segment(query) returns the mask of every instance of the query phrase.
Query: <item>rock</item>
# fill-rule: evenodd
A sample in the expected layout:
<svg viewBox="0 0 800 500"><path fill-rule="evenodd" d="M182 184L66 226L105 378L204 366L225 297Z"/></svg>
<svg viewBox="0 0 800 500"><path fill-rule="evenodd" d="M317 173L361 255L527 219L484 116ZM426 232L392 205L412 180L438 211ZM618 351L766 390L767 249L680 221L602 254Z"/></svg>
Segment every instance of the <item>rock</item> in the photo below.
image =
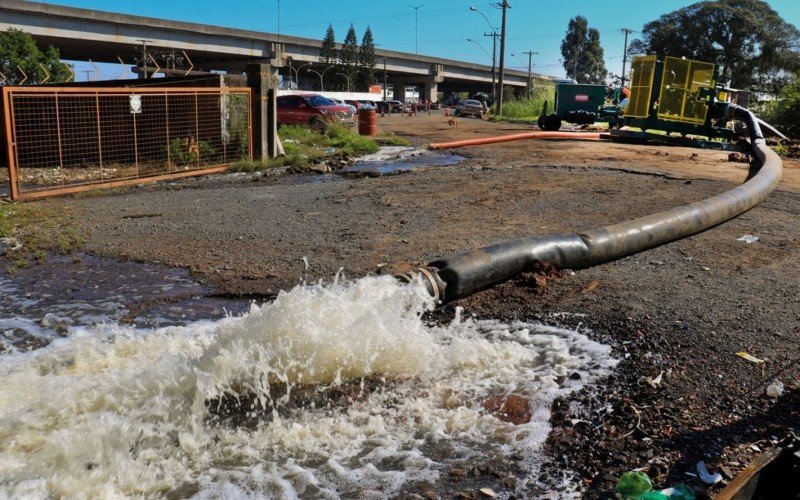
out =
<svg viewBox="0 0 800 500"><path fill-rule="evenodd" d="M439 496L432 490L428 490L422 494L422 497L429 500L438 500Z"/></svg>
<svg viewBox="0 0 800 500"><path fill-rule="evenodd" d="M484 401L482 406L486 411L502 421L514 424L519 425L529 422L532 416L529 404L527 399L521 396L513 394L505 397L495 396L491 397Z"/></svg>
<svg viewBox="0 0 800 500"><path fill-rule="evenodd" d="M310 171L315 172L320 174L329 173L332 171L330 166L327 165L327 164L322 163L318 164L310 165L308 168Z"/></svg>
<svg viewBox="0 0 800 500"><path fill-rule="evenodd" d="M466 471L464 469L458 468L452 468L450 472L450 476L453 477L463 477L466 475Z"/></svg>
<svg viewBox="0 0 800 500"><path fill-rule="evenodd" d="M23 248L22 244L17 238L11 237L4 237L0 239L0 255L4 255L8 253L17 251Z"/></svg>
<svg viewBox="0 0 800 500"><path fill-rule="evenodd" d="M737 152L733 152L729 154L728 159L729 162L750 163L750 162L749 158L745 155L741 153Z"/></svg>
<svg viewBox="0 0 800 500"><path fill-rule="evenodd" d="M482 488L478 491L480 491L480 493L487 497L491 498L495 498L497 495L492 489L488 488Z"/></svg>

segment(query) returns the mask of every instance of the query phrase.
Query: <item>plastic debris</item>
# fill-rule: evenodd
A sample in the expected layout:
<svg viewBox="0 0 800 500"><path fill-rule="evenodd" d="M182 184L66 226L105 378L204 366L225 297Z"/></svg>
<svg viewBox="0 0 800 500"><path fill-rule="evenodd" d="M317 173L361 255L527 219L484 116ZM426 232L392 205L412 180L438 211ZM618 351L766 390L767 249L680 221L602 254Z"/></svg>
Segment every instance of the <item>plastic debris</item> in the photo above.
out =
<svg viewBox="0 0 800 500"><path fill-rule="evenodd" d="M648 476L642 472L632 471L625 473L621 476L615 489L616 495L624 500L694 500L695 496L693 490L688 486L684 484L679 484L675 486L657 491L652 489L652 484Z"/></svg>
<svg viewBox="0 0 800 500"><path fill-rule="evenodd" d="M746 352L742 351L736 353L738 356L746 360L757 364L766 362L765 361L765 360L760 359L753 356Z"/></svg>
<svg viewBox="0 0 800 500"><path fill-rule="evenodd" d="M776 398L782 395L784 390L784 384L780 380L776 379L766 387L766 395L771 398Z"/></svg>
<svg viewBox="0 0 800 500"><path fill-rule="evenodd" d="M615 489L615 492L621 495L623 499L639 499L643 495L653 489L649 477L644 472L626 472L621 476Z"/></svg>
<svg viewBox="0 0 800 500"><path fill-rule="evenodd" d="M759 240L759 237L753 235L747 234L737 238L737 241L740 241L749 244L753 243Z"/></svg>
<svg viewBox="0 0 800 500"><path fill-rule="evenodd" d="M645 380L651 387L655 388L659 386L662 380L662 379L664 372L662 371L654 378L649 377Z"/></svg>
<svg viewBox="0 0 800 500"><path fill-rule="evenodd" d="M721 474L717 473L712 474L708 471L704 462L701 461L697 463L697 471L701 480L708 484L715 484L723 480Z"/></svg>

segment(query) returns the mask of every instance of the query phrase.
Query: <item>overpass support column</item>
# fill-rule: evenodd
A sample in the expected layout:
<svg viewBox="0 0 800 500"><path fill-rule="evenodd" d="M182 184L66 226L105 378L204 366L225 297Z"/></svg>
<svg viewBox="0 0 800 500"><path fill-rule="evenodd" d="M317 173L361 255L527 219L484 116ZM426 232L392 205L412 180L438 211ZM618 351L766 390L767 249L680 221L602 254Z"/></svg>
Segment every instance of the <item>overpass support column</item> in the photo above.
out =
<svg viewBox="0 0 800 500"><path fill-rule="evenodd" d="M405 103L406 95L405 89L406 85L406 81L402 79L392 79L393 91L393 99L398 100Z"/></svg>
<svg viewBox="0 0 800 500"><path fill-rule="evenodd" d="M420 99L423 99L427 101L433 102L437 101L438 87L438 82L433 78L429 78L423 83L422 87L422 91L420 94Z"/></svg>
<svg viewBox="0 0 800 500"><path fill-rule="evenodd" d="M433 64L430 70L430 76L425 81L423 85L423 91L420 98L432 102L437 101L438 95L438 84L444 81L443 73L444 69L442 64Z"/></svg>
<svg viewBox="0 0 800 500"><path fill-rule="evenodd" d="M269 64L259 63L247 65L247 81L252 93L251 119L252 127L253 155L254 159L259 160L277 157L278 152L277 123L277 70Z"/></svg>

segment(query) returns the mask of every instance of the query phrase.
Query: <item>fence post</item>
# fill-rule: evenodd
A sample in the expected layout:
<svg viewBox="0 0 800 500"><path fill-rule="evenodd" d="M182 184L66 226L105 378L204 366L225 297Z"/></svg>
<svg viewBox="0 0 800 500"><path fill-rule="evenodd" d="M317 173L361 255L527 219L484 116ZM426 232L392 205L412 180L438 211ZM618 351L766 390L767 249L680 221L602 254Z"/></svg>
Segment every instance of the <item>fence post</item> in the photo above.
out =
<svg viewBox="0 0 800 500"><path fill-rule="evenodd" d="M248 85L252 91L252 138L254 159L260 160L277 157L277 104L276 100L277 92L277 70L273 70L270 64L259 63L247 65Z"/></svg>

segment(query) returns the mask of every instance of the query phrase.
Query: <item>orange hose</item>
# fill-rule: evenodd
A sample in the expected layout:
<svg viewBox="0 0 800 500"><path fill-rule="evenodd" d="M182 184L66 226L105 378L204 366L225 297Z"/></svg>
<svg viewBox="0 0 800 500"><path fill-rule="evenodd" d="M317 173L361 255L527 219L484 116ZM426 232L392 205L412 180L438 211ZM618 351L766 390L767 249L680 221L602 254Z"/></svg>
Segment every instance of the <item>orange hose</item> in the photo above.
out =
<svg viewBox="0 0 800 500"><path fill-rule="evenodd" d="M437 143L431 143L428 149L449 149L470 146L506 142L525 139L554 139L577 140L588 140L593 141L600 140L600 133L553 132L532 132L474 139Z"/></svg>

